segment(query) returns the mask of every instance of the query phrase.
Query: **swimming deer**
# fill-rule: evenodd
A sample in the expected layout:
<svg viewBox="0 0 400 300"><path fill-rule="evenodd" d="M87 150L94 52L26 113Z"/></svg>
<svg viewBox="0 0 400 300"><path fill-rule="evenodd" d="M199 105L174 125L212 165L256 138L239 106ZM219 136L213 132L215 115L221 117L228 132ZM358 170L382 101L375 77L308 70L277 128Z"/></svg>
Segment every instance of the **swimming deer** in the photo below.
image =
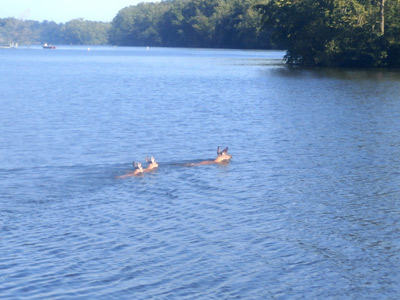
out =
<svg viewBox="0 0 400 300"><path fill-rule="evenodd" d="M157 167L158 169L158 164L155 160L153 156L152 155L150 159L146 158L146 162L150 163L149 164L145 170L144 168L144 172L149 172L155 170Z"/></svg>
<svg viewBox="0 0 400 300"><path fill-rule="evenodd" d="M230 161L232 157L232 156L227 153L228 152L228 148L227 146L224 150L220 151L220 147L218 145L217 151L217 155L218 155L216 159L212 161L204 161L197 163L192 163L188 165L190 166L194 166L212 164L224 164Z"/></svg>
<svg viewBox="0 0 400 300"><path fill-rule="evenodd" d="M138 163L134 162L133 164L136 169L135 168L134 172L130 173L120 176L116 177L119 178L124 178L133 176L137 176L142 175L144 171L140 162Z"/></svg>

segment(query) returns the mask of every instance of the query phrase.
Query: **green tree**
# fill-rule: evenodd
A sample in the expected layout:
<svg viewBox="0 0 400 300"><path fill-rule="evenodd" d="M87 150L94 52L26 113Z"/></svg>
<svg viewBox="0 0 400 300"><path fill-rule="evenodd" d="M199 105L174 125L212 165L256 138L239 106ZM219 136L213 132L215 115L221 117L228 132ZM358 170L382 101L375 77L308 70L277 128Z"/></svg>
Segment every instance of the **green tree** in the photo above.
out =
<svg viewBox="0 0 400 300"><path fill-rule="evenodd" d="M182 14L183 18L182 23L182 27L183 37L185 41L185 46L196 47L208 47L212 46L210 42L213 25L209 19L212 15L216 5L215 1L201 0L195 0L191 1L187 1L182 8Z"/></svg>
<svg viewBox="0 0 400 300"><path fill-rule="evenodd" d="M283 45L288 49L285 58L288 64L315 65L321 65L321 56L323 52L326 41L332 34L332 28L326 26L326 19L330 17L327 11L332 1L298 0L289 1L283 0L271 1L264 5L257 5L264 17L264 26L268 27L273 29L271 38L277 43Z"/></svg>
<svg viewBox="0 0 400 300"><path fill-rule="evenodd" d="M182 26L184 18L182 11L183 4L181 1L173 5L170 2L168 8L165 12L160 19L158 26L159 33L162 40L162 45L167 46L176 46L180 47L185 45L185 39L183 30Z"/></svg>
<svg viewBox="0 0 400 300"><path fill-rule="evenodd" d="M263 0L172 0L159 3L144 3L122 9L113 20L110 38L111 44L136 46L143 45L177 46L184 47L213 47L236 48L257 48L269 46L269 31L261 28L261 16L253 9L253 5Z"/></svg>
<svg viewBox="0 0 400 300"><path fill-rule="evenodd" d="M58 24L52 21L47 21L47 20L40 23L37 25L36 29L39 34L38 41L40 43L52 43L54 44L65 43L63 38L62 31L63 24Z"/></svg>
<svg viewBox="0 0 400 300"><path fill-rule="evenodd" d="M0 20L0 43L7 45L12 42L22 44L30 44L33 39L33 33L30 27L32 21L24 21L13 18L6 18Z"/></svg>
<svg viewBox="0 0 400 300"><path fill-rule="evenodd" d="M119 11L117 15L113 20L110 32L110 42L115 45L132 46L157 46L161 44L161 39L157 27L159 21L164 10L164 3L142 3L135 6L127 7Z"/></svg>
<svg viewBox="0 0 400 300"><path fill-rule="evenodd" d="M108 43L108 34L110 27L111 27L109 23L100 22L86 21L83 19L73 19L65 24L62 28L61 32L63 33L64 41L68 44L89 45L104 44Z"/></svg>
<svg viewBox="0 0 400 300"><path fill-rule="evenodd" d="M267 3L257 6L263 16L264 26L273 29L273 39L287 45L286 61L290 64L313 66L375 66L396 65L394 58L398 50L398 43L399 35L394 35L390 32L395 32L398 25L394 11L398 12L399 6L398 0L391 0L389 5L385 12L385 22L383 22L381 2L362 0L272 0ZM383 31L383 23L385 28L391 28Z"/></svg>
<svg viewBox="0 0 400 300"><path fill-rule="evenodd" d="M252 8L258 1L254 0L219 0L214 12L213 19L214 28L213 35L213 42L216 47L243 48L271 48L269 34L269 33L260 29L261 18L257 11Z"/></svg>

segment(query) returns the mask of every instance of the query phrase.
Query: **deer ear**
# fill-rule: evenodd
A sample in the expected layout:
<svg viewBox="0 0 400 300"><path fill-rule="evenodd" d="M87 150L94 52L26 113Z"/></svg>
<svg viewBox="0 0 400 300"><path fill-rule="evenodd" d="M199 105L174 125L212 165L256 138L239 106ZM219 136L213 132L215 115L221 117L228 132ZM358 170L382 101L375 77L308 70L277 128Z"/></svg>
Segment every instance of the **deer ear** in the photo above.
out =
<svg viewBox="0 0 400 300"><path fill-rule="evenodd" d="M133 166L136 167L137 167L137 163L135 162L133 162Z"/></svg>
<svg viewBox="0 0 400 300"><path fill-rule="evenodd" d="M217 155L220 155L221 154L220 149L220 147L218 145L217 151Z"/></svg>
<svg viewBox="0 0 400 300"><path fill-rule="evenodd" d="M228 147L227 147L221 152L224 153L226 154L228 151Z"/></svg>
<svg viewBox="0 0 400 300"><path fill-rule="evenodd" d="M153 156L151 156L151 162L154 163L155 163L155 160Z"/></svg>

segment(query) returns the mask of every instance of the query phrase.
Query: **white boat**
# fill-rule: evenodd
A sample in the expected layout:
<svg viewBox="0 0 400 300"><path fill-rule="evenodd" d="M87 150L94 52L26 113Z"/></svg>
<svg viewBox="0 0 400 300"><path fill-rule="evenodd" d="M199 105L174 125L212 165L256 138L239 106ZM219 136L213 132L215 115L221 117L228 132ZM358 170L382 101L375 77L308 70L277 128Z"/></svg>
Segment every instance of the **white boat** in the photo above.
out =
<svg viewBox="0 0 400 300"><path fill-rule="evenodd" d="M42 45L43 49L56 49L56 46L50 44L44 43L46 44Z"/></svg>

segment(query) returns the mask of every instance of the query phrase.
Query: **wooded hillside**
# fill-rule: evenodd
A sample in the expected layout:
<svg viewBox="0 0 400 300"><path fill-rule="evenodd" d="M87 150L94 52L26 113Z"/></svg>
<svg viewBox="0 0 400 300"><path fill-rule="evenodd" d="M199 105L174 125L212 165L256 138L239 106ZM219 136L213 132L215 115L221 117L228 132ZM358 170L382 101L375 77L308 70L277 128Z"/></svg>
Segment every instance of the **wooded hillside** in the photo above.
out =
<svg viewBox="0 0 400 300"><path fill-rule="evenodd" d="M400 0L167 0L159 2L140 4L122 8L110 23L86 21L82 19L76 19L64 24L49 22L23 21L12 18L0 19L0 44L16 42L22 44L47 43L68 44L108 44L124 46L206 47L219 48L264 49L287 49L286 62L291 65L355 67L400 67Z"/></svg>

